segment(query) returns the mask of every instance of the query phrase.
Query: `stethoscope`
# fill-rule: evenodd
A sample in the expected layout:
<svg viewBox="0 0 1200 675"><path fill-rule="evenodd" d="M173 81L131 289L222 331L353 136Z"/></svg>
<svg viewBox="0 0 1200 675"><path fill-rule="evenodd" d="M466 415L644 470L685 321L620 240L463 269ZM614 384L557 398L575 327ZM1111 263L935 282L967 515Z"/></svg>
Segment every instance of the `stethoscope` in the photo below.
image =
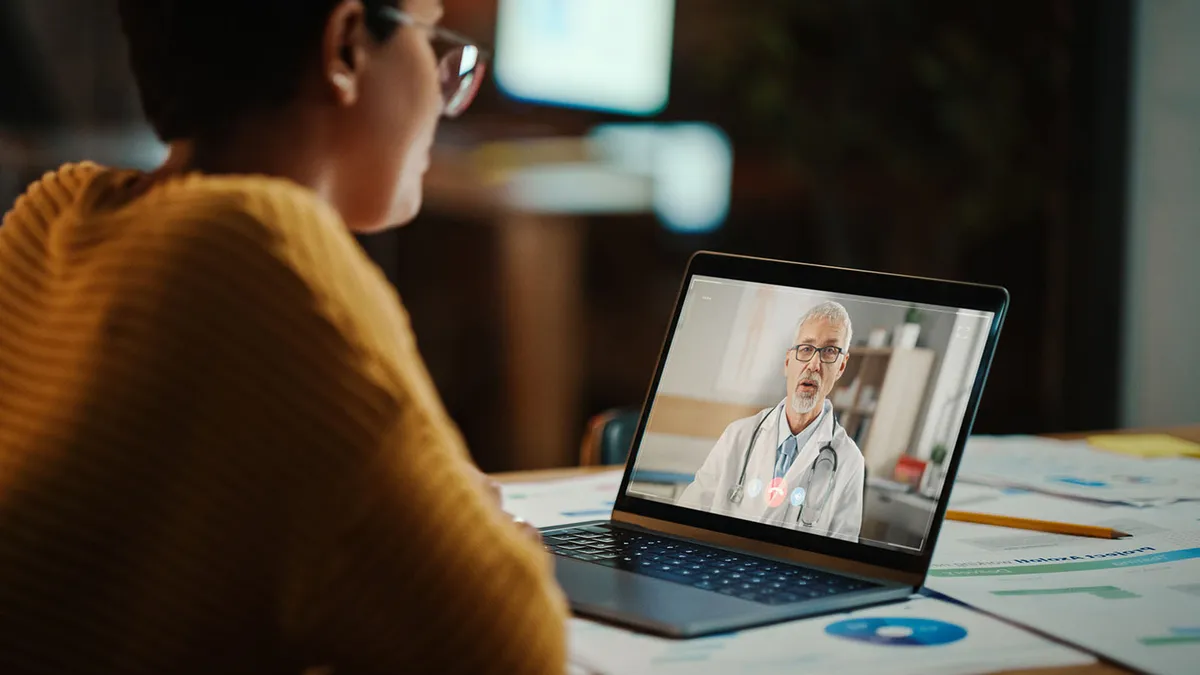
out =
<svg viewBox="0 0 1200 675"><path fill-rule="evenodd" d="M796 521L810 528L819 518L831 494L837 468L837 455L833 447L833 443L839 423L835 412L831 407L829 412L833 415L830 439L819 450L817 456L805 471L798 487L803 490ZM743 465L737 484L729 490L728 499L732 504L739 504L743 501L745 477L753 448L765 423L776 409L782 410L781 405L767 411L758 422L744 451ZM810 510L803 500L811 491L811 482L819 467L827 468L828 474L826 489L820 503ZM805 516L809 513L813 514L811 520Z"/></svg>

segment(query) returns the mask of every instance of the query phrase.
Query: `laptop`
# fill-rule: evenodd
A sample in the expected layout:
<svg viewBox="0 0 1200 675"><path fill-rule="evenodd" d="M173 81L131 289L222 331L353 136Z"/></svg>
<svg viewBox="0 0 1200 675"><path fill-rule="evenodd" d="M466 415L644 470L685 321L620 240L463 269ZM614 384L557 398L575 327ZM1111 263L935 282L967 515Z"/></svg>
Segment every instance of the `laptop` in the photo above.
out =
<svg viewBox="0 0 1200 675"><path fill-rule="evenodd" d="M690 259L631 446L610 518L541 529L546 548L554 554L557 578L575 614L662 636L689 638L899 601L922 589L1008 304L1005 288L701 251Z"/></svg>

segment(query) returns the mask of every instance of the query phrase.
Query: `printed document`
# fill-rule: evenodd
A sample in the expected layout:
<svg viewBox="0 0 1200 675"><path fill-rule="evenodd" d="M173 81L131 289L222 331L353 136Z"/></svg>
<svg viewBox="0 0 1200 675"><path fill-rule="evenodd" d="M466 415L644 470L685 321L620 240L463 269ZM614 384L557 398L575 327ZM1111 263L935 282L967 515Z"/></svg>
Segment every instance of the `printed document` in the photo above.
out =
<svg viewBox="0 0 1200 675"><path fill-rule="evenodd" d="M1112 540L1055 535L955 522L945 523L927 582L928 588L984 610L1059 637L1133 667L1155 673L1193 675L1200 660L1200 531L1161 531L1143 511L1134 511L1124 529L1134 534L1130 539ZM1151 527L1138 528L1139 521Z"/></svg>
<svg viewBox="0 0 1200 675"><path fill-rule="evenodd" d="M567 479L538 482L501 484L501 490L504 509L512 515L522 517L536 527L543 527L610 518L623 473L623 468Z"/></svg>
<svg viewBox="0 0 1200 675"><path fill-rule="evenodd" d="M1200 462L1193 459L1176 457L1144 459L1094 449L1083 441L1072 442L1028 436L974 436L968 440L956 482L1022 488L1068 497L1143 507L1200 499Z"/></svg>
<svg viewBox="0 0 1200 675"><path fill-rule="evenodd" d="M915 597L905 602L704 638L677 640L654 637L580 619L572 620L570 631L571 660L596 674L655 673L686 675L774 674L885 673L892 675L954 675L1036 667L1072 666L1093 663L1095 658L957 605L932 598Z"/></svg>

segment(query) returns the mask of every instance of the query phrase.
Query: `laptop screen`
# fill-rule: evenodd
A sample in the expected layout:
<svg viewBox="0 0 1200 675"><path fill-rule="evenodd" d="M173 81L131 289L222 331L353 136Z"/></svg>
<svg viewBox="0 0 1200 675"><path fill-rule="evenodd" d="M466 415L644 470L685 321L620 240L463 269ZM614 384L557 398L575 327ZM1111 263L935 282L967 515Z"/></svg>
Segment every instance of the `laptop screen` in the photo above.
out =
<svg viewBox="0 0 1200 675"><path fill-rule="evenodd" d="M629 496L914 554L923 553L950 457L967 414L968 404L994 316L991 312L818 291L696 275L690 279L626 488Z"/></svg>

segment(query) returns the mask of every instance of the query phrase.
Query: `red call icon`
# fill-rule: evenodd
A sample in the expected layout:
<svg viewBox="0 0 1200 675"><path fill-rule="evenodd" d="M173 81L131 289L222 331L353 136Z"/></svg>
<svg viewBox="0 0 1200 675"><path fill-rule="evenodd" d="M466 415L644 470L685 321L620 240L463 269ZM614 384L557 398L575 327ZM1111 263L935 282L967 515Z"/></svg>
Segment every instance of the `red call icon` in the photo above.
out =
<svg viewBox="0 0 1200 675"><path fill-rule="evenodd" d="M785 501L787 494L787 487L786 483L782 477L777 477L772 479L766 491L766 499L769 507L774 508L779 506Z"/></svg>

